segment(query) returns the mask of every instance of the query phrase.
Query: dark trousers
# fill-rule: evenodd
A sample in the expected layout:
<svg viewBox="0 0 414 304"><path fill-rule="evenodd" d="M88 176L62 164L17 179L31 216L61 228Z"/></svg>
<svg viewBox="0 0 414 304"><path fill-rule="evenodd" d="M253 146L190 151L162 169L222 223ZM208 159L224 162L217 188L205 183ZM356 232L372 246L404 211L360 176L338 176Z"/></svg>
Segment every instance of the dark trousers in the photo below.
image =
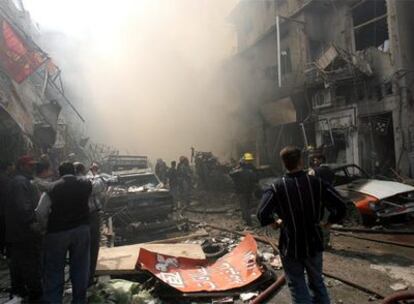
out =
<svg viewBox="0 0 414 304"><path fill-rule="evenodd" d="M100 212L97 211L90 214L90 266L89 281L89 285L93 284L93 280L95 273L99 251L101 238L101 219Z"/></svg>
<svg viewBox="0 0 414 304"><path fill-rule="evenodd" d="M9 262L11 283L11 293L23 297L28 297L29 303L39 303L41 299L43 290L42 285L42 240L35 238L21 243L13 243L8 245Z"/></svg>
<svg viewBox="0 0 414 304"><path fill-rule="evenodd" d="M329 296L326 287L324 283L322 274L323 256L322 252L319 252L313 257L302 259L296 259L288 257L281 257L283 267L291 294L293 304L330 304ZM308 278L308 286L305 279L305 278L305 270Z"/></svg>
<svg viewBox="0 0 414 304"><path fill-rule="evenodd" d="M191 201L191 185L189 181L185 180L184 180L179 183L178 190L179 197L180 203L183 205L180 207L184 207L189 206L189 205Z"/></svg>
<svg viewBox="0 0 414 304"><path fill-rule="evenodd" d="M242 213L242 217L246 224L250 226L252 225L251 214L250 208L251 204L252 197L252 193L238 193L238 196L240 204L240 208Z"/></svg>
<svg viewBox="0 0 414 304"><path fill-rule="evenodd" d="M90 230L89 225L83 225L73 229L54 233L47 234L45 239L44 270L44 299L45 303L56 304L62 303L62 299L64 288L64 279L65 259L69 251L70 277L72 285L72 303L81 304L86 303L86 293L88 285L90 264Z"/></svg>

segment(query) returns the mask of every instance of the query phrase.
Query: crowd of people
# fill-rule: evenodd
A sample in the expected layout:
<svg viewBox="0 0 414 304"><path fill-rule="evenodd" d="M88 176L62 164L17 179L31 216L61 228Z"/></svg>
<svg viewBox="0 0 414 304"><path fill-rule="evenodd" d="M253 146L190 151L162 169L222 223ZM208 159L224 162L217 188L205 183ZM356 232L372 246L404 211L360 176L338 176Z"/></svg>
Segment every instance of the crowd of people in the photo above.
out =
<svg viewBox="0 0 414 304"><path fill-rule="evenodd" d="M19 158L15 167L10 163L2 163L0 170L0 250L8 256L11 280L11 294L26 299L28 303L62 303L65 283L65 268L68 264L72 289L72 303L86 303L87 288L94 284L94 276L100 244L100 221L102 209L101 199L106 187L105 182L99 177L99 164L93 163L88 169L81 162L65 161L59 165L58 174L54 173L46 155L35 161L32 157L26 155ZM322 153L312 153L310 160L310 170L305 171L302 151L296 147L288 146L281 151L280 156L287 172L264 191L256 214L260 225L281 229L279 244L281 258L293 303L331 303L322 277L322 253L326 246L326 234L333 223L338 223L345 217L346 204L333 187L333 174L325 163L326 159ZM172 160L170 168L159 158L154 171L183 207L189 205L194 181L188 158L181 156L178 164ZM258 174L254 164L253 153L245 153L236 167L230 172L240 203L243 219L248 226L252 226L251 209L254 189L258 182Z"/></svg>
<svg viewBox="0 0 414 304"><path fill-rule="evenodd" d="M0 237L2 253L8 257L11 282L10 296L22 298L25 303L62 303L65 283L65 268L68 264L72 289L72 303L86 303L87 288L94 283L94 276L100 244L100 221L102 209L101 197L105 190L106 185L99 175L99 165L93 162L88 171L83 163L68 161L61 163L56 173L51 167L48 157L44 155L35 161L30 155L20 156L15 166L11 163L2 163L0 175Z"/></svg>
<svg viewBox="0 0 414 304"><path fill-rule="evenodd" d="M180 156L178 165L176 161L172 161L169 168L162 159L158 159L155 166L155 173L164 184L169 187L171 193L176 201L180 203L179 207L185 207L189 205L191 201L193 187L194 185L194 178L192 170L190 166L189 159L185 156Z"/></svg>

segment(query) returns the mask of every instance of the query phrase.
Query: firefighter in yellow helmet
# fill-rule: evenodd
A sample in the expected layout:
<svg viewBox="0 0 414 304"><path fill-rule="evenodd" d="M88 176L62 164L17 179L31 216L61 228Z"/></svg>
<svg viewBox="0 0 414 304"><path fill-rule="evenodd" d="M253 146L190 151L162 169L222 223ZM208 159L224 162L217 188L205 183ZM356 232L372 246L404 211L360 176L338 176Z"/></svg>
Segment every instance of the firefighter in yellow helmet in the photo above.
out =
<svg viewBox="0 0 414 304"><path fill-rule="evenodd" d="M252 225L250 205L253 198L253 193L258 180L257 175L256 169L254 165L254 157L252 153L244 153L240 161L239 166L231 171L230 174L235 186L235 190L238 196L243 219L248 226Z"/></svg>
<svg viewBox="0 0 414 304"><path fill-rule="evenodd" d="M251 163L254 162L255 158L254 160L254 157L252 153L244 153L243 157L242 158L243 161L247 163Z"/></svg>

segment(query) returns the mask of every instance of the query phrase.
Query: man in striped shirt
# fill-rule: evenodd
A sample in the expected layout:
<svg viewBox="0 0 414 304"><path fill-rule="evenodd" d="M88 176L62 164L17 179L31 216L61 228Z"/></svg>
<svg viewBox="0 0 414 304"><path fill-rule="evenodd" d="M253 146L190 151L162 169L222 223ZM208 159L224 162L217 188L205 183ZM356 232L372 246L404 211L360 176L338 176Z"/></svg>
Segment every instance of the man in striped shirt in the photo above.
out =
<svg viewBox="0 0 414 304"><path fill-rule="evenodd" d="M331 303L322 276L322 262L323 238L320 224L323 217L323 211L326 207L330 213L327 224L323 225L328 227L332 224L341 221L345 215L346 208L344 202L333 187L316 177L308 175L303 169L303 161L301 150L296 147L289 146L280 151L280 156L287 170L286 174L272 185L263 195L261 204L258 210L258 218L262 226L270 225L275 226L281 223L279 246L283 266L294 304L309 304L313 303L324 304ZM307 274L309 287L307 285L305 279L305 269ZM275 221L275 214L280 219Z"/></svg>

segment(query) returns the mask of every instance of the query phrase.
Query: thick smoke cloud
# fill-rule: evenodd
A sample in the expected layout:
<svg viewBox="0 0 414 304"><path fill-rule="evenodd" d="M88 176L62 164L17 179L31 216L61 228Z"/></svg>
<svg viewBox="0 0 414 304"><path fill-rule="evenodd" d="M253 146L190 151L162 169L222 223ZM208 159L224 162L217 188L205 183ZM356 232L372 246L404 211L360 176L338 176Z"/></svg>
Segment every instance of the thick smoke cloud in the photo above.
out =
<svg viewBox="0 0 414 304"><path fill-rule="evenodd" d="M62 68L71 95L80 110L86 115L87 123L85 128L97 141L117 147L123 152L148 154L153 158L162 157L172 160L183 154L188 154L191 145L201 150L210 150L222 156L229 156L232 133L230 123L230 115L234 110L234 104L223 91L224 84L214 80L221 79L222 63L235 49L234 31L225 19L238 0L130 0L116 1L94 0L25 0L26 7L39 24L42 34L42 45Z"/></svg>

